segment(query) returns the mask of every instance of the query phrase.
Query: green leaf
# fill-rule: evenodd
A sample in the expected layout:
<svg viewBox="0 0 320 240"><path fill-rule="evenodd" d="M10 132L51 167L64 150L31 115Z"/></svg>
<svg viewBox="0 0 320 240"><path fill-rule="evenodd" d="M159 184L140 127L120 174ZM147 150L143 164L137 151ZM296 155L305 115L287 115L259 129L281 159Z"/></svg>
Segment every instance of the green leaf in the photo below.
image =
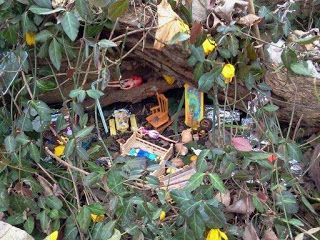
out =
<svg viewBox="0 0 320 240"><path fill-rule="evenodd" d="M110 240L120 240L122 235L120 231L117 229L115 229L113 234L111 238L107 239Z"/></svg>
<svg viewBox="0 0 320 240"><path fill-rule="evenodd" d="M180 42L182 42L188 40L190 37L191 36L187 33L182 32L178 32L178 33L174 35L170 41L169 40L168 45L172 45L177 44Z"/></svg>
<svg viewBox="0 0 320 240"><path fill-rule="evenodd" d="M22 144L20 145L25 145L29 143L30 141L28 136L23 132L21 132L21 133L17 135L15 139L17 143Z"/></svg>
<svg viewBox="0 0 320 240"><path fill-rule="evenodd" d="M49 208L59 210L63 207L63 204L61 200L57 197L53 195L49 196L48 195L45 199L45 203Z"/></svg>
<svg viewBox="0 0 320 240"><path fill-rule="evenodd" d="M4 212L8 210L9 206L9 202L8 191L6 187L1 183L0 184L0 212Z"/></svg>
<svg viewBox="0 0 320 240"><path fill-rule="evenodd" d="M283 191L283 192L277 194L276 197L276 205L280 207L288 214L294 214L298 212L299 208L296 199L292 193L287 191Z"/></svg>
<svg viewBox="0 0 320 240"><path fill-rule="evenodd" d="M189 180L188 184L185 188L186 190L191 192L192 191L199 187L202 184L203 180L203 179L205 175L206 174L202 173L196 172L198 173L193 174Z"/></svg>
<svg viewBox="0 0 320 240"><path fill-rule="evenodd" d="M60 7L53 9L39 7L35 5L33 5L28 9L32 12L39 15L47 15L58 12L65 10L65 9Z"/></svg>
<svg viewBox="0 0 320 240"><path fill-rule="evenodd" d="M34 218L31 216L29 216L25 222L23 226L25 230L28 234L31 234L33 232L35 224Z"/></svg>
<svg viewBox="0 0 320 240"><path fill-rule="evenodd" d="M207 157L212 158L212 153L210 149L204 149L206 150L202 150L199 155L196 162L196 167L198 172L205 172L208 168L207 162L206 159Z"/></svg>
<svg viewBox="0 0 320 240"><path fill-rule="evenodd" d="M76 145L76 150L77 156L81 159L87 161L85 160L89 160L89 156L86 150L82 147L78 145L77 147Z"/></svg>
<svg viewBox="0 0 320 240"><path fill-rule="evenodd" d="M290 48L285 48L281 55L281 58L284 65L286 67L287 67L289 70L292 63L296 63L298 59L296 54L295 51Z"/></svg>
<svg viewBox="0 0 320 240"><path fill-rule="evenodd" d="M253 202L253 206L261 213L262 213L266 212L266 207L261 201L257 195L253 195L253 199L252 197Z"/></svg>
<svg viewBox="0 0 320 240"><path fill-rule="evenodd" d="M119 17L120 17L128 10L129 6L129 0L117 0L117 1L110 5L110 7L108 9L108 16L111 20L115 20Z"/></svg>
<svg viewBox="0 0 320 240"><path fill-rule="evenodd" d="M301 161L303 156L302 152L299 146L295 143L286 143L286 145L289 157L292 159L299 161Z"/></svg>
<svg viewBox="0 0 320 240"><path fill-rule="evenodd" d="M15 151L16 147L16 142L15 138L11 135L9 135L5 138L4 142L6 151L10 153L13 153Z"/></svg>
<svg viewBox="0 0 320 240"><path fill-rule="evenodd" d="M125 193L125 189L123 185L123 178L120 171L116 171L112 170L114 171L109 171L107 175L107 184L111 191L115 192L116 193L121 194L121 195Z"/></svg>
<svg viewBox="0 0 320 240"><path fill-rule="evenodd" d="M85 233L87 232L90 225L91 219L91 214L90 209L86 206L85 206L81 208L79 213L78 213L76 218L79 225L81 231Z"/></svg>
<svg viewBox="0 0 320 240"><path fill-rule="evenodd" d="M105 214L106 211L104 206L102 204L98 203L93 203L87 206L90 209L91 213L98 215L102 215Z"/></svg>
<svg viewBox="0 0 320 240"><path fill-rule="evenodd" d="M74 152L76 142L74 138L73 138L67 142L64 152L65 157L69 158L68 157Z"/></svg>
<svg viewBox="0 0 320 240"><path fill-rule="evenodd" d="M117 44L110 40L104 39L103 39L99 41L98 44L100 48L105 48L105 49L113 47L117 47Z"/></svg>
<svg viewBox="0 0 320 240"><path fill-rule="evenodd" d="M290 65L290 69L295 73L299 75L310 77L314 77L314 73L313 72L309 67L309 65L307 61L301 61L299 62L295 62Z"/></svg>
<svg viewBox="0 0 320 240"><path fill-rule="evenodd" d="M184 204L192 199L193 199L193 198L190 192L189 192L182 190L172 190L170 193L170 195L174 202L175 202L179 205L183 205Z"/></svg>
<svg viewBox="0 0 320 240"><path fill-rule="evenodd" d="M117 221L111 221L107 223L102 227L101 232L100 238L97 239L99 240L104 240L110 238L112 236L113 232L116 222Z"/></svg>
<svg viewBox="0 0 320 240"><path fill-rule="evenodd" d="M279 108L279 107L273 104L268 104L264 106L263 105L263 110L264 110L268 112L274 112L278 110Z"/></svg>
<svg viewBox="0 0 320 240"><path fill-rule="evenodd" d="M40 152L36 144L32 143L30 143L29 148L30 153L30 157L36 162L39 162L40 160Z"/></svg>
<svg viewBox="0 0 320 240"><path fill-rule="evenodd" d="M45 42L50 38L53 36L51 32L47 30L42 30L42 31L36 34L36 42Z"/></svg>
<svg viewBox="0 0 320 240"><path fill-rule="evenodd" d="M103 176L104 175L100 175L102 174L95 172L93 172L83 178L83 182L84 186L90 187L91 186L95 184L101 180Z"/></svg>
<svg viewBox="0 0 320 240"><path fill-rule="evenodd" d="M16 25L11 25L10 27L10 25L1 32L0 33L7 43L12 44L12 45L17 43L18 37L18 26Z"/></svg>
<svg viewBox="0 0 320 240"><path fill-rule="evenodd" d="M71 216L67 218L66 223L64 234L64 239L67 240L75 240L79 239L78 236L78 230L76 225L73 219L73 216Z"/></svg>
<svg viewBox="0 0 320 240"><path fill-rule="evenodd" d="M47 213L46 210L41 211L38 215L37 213L37 218L40 222L40 225L43 232L47 232L49 228L50 224L50 218L49 218Z"/></svg>
<svg viewBox="0 0 320 240"><path fill-rule="evenodd" d="M201 47L196 47L193 45L190 46L192 56L195 57L196 60L202 63L203 61L204 63L205 58L204 51L203 53L203 48Z"/></svg>
<svg viewBox="0 0 320 240"><path fill-rule="evenodd" d="M89 97L93 98L94 99L99 99L102 95L103 97L104 93L98 90L94 89L90 89L86 91Z"/></svg>
<svg viewBox="0 0 320 240"><path fill-rule="evenodd" d="M225 193L226 191L226 189L222 180L218 174L214 173L210 173L209 176L212 184L214 188L221 192L221 193Z"/></svg>
<svg viewBox="0 0 320 240"><path fill-rule="evenodd" d="M196 64L193 71L193 76L195 80L199 81L200 77L203 75L204 69L204 63L200 63L200 62Z"/></svg>
<svg viewBox="0 0 320 240"><path fill-rule="evenodd" d="M235 57L238 55L239 43L238 38L237 40L236 36L232 35L227 35L229 36L228 47L228 48L234 58Z"/></svg>
<svg viewBox="0 0 320 240"><path fill-rule="evenodd" d="M75 5L76 9L81 17L85 20L88 20L92 19L92 12L89 5L89 1L85 0L75 0Z"/></svg>
<svg viewBox="0 0 320 240"><path fill-rule="evenodd" d="M24 221L23 214L21 213L16 213L16 214L9 216L6 220L6 222L12 225L18 225L23 223Z"/></svg>
<svg viewBox="0 0 320 240"><path fill-rule="evenodd" d="M148 185L152 186L153 187L159 187L160 183L159 179L157 178L159 177L151 176L152 175L148 176L147 175L146 179L148 183Z"/></svg>
<svg viewBox="0 0 320 240"><path fill-rule="evenodd" d="M71 12L66 12L63 17L61 23L62 27L64 31L71 40L74 41L78 35L80 24L77 17Z"/></svg>
<svg viewBox="0 0 320 240"><path fill-rule="evenodd" d="M301 199L304 204L309 210L311 212L316 215L317 215L317 214L314 208L306 198L305 198L302 194Z"/></svg>
<svg viewBox="0 0 320 240"><path fill-rule="evenodd" d="M91 127L87 127L83 129L82 129L75 134L75 138L83 138L87 136L91 133L94 128L94 126L89 126Z"/></svg>
<svg viewBox="0 0 320 240"><path fill-rule="evenodd" d="M193 231L193 235L194 239L203 239L205 230L205 225L203 220L201 216L196 212L188 219L188 224L192 230Z"/></svg>
<svg viewBox="0 0 320 240"><path fill-rule="evenodd" d="M54 81L46 80L37 80L36 82L36 86L42 91L49 91L54 90L57 86L55 82Z"/></svg>
<svg viewBox="0 0 320 240"><path fill-rule="evenodd" d="M294 42L298 43L303 45L310 44L319 39L320 37L320 36L316 35L314 36L309 36L302 38L294 40Z"/></svg>
<svg viewBox="0 0 320 240"><path fill-rule="evenodd" d="M206 93L210 91L214 84L214 76L213 71L211 71L206 73L201 76L198 82L198 89L201 91Z"/></svg>
<svg viewBox="0 0 320 240"><path fill-rule="evenodd" d="M220 208L212 206L212 205L205 204L204 206L204 210L205 212L209 218L208 224L210 225L210 228L223 228L226 224L227 222L223 212ZM206 219L205 217L204 219Z"/></svg>
<svg viewBox="0 0 320 240"><path fill-rule="evenodd" d="M49 46L49 56L52 63L57 70L60 70L62 55L61 51L61 46L59 42L54 38L51 42Z"/></svg>
<svg viewBox="0 0 320 240"><path fill-rule="evenodd" d="M191 231L187 225L188 224L184 224L183 227L179 228L175 236L175 239L184 240L194 240L192 231Z"/></svg>
<svg viewBox="0 0 320 240"><path fill-rule="evenodd" d="M63 114L59 114L58 118L57 116L56 125L56 131L59 132L64 129L68 126L68 123L67 123Z"/></svg>

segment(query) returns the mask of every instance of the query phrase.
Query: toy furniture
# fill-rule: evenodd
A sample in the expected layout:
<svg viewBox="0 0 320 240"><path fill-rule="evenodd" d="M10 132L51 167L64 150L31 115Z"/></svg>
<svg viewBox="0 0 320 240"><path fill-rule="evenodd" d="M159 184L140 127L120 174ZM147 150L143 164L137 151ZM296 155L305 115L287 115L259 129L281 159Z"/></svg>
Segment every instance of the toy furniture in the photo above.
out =
<svg viewBox="0 0 320 240"><path fill-rule="evenodd" d="M170 119L168 113L168 100L163 94L159 94L157 93L158 106L153 107L149 110L151 110L151 115L149 115L146 119L154 128L160 132L164 129L163 128L167 127L170 123L169 124Z"/></svg>

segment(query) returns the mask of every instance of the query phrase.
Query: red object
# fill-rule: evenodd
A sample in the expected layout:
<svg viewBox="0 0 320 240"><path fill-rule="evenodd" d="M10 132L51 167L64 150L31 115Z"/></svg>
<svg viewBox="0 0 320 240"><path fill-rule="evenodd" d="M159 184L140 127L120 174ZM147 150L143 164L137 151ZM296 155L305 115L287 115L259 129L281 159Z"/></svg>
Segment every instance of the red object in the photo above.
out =
<svg viewBox="0 0 320 240"><path fill-rule="evenodd" d="M277 160L277 156L274 154L272 154L268 156L268 161L272 163Z"/></svg>
<svg viewBox="0 0 320 240"><path fill-rule="evenodd" d="M130 78L124 79L117 81L109 81L108 83L108 87L118 87L124 90L126 90L142 85L143 81L142 77L140 76L135 75L131 77Z"/></svg>

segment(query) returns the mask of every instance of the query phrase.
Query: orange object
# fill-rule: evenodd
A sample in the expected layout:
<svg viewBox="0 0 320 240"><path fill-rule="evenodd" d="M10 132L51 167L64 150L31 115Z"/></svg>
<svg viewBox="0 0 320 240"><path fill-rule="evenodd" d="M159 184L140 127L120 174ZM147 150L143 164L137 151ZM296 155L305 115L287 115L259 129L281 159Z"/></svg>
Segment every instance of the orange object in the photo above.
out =
<svg viewBox="0 0 320 240"><path fill-rule="evenodd" d="M151 108L151 115L146 118L146 119L155 129L159 129L162 126L169 122L168 107L168 99L162 94L158 94L157 92L157 96L158 104L160 105Z"/></svg>

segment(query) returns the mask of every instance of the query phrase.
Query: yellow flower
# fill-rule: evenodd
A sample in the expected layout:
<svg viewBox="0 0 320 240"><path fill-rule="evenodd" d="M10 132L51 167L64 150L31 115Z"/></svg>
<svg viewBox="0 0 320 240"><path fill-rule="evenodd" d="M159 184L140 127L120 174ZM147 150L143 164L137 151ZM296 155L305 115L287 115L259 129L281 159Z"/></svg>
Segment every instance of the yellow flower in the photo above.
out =
<svg viewBox="0 0 320 240"><path fill-rule="evenodd" d="M190 31L190 30L189 26L182 21L179 21L180 32L182 32L186 33Z"/></svg>
<svg viewBox="0 0 320 240"><path fill-rule="evenodd" d="M235 75L235 67L231 64L225 64L222 70L222 75L225 79L225 83L229 83L233 80L232 79Z"/></svg>
<svg viewBox="0 0 320 240"><path fill-rule="evenodd" d="M159 221L163 221L164 220L166 216L166 212L165 211L161 211L159 219L161 220Z"/></svg>
<svg viewBox="0 0 320 240"><path fill-rule="evenodd" d="M101 222L104 220L105 216L103 215L101 215L91 214L91 218L94 223Z"/></svg>
<svg viewBox="0 0 320 240"><path fill-rule="evenodd" d="M60 146L56 146L54 149L54 153L57 157L61 157L64 153L65 147L64 145L58 145Z"/></svg>
<svg viewBox="0 0 320 240"><path fill-rule="evenodd" d="M36 37L34 32L26 32L25 36L25 40L28 46L34 46L36 42Z"/></svg>
<svg viewBox="0 0 320 240"><path fill-rule="evenodd" d="M167 174L172 174L176 172L176 168L173 167L169 167L166 171Z"/></svg>
<svg viewBox="0 0 320 240"><path fill-rule="evenodd" d="M198 155L193 155L190 157L190 161L194 161L192 162L196 161L198 157L196 156Z"/></svg>
<svg viewBox="0 0 320 240"><path fill-rule="evenodd" d="M206 56L210 54L216 47L217 45L215 41L211 38L207 37L205 41L203 42L202 47L204 51L204 53Z"/></svg>
<svg viewBox="0 0 320 240"><path fill-rule="evenodd" d="M164 73L163 77L165 80L169 85L173 85L174 81L175 83L175 78L169 75L165 75Z"/></svg>
<svg viewBox="0 0 320 240"><path fill-rule="evenodd" d="M55 231L53 232L44 239L45 240L57 240L58 238L58 231Z"/></svg>
<svg viewBox="0 0 320 240"><path fill-rule="evenodd" d="M228 238L226 234L219 229L211 229L208 234L206 238L206 240L228 240Z"/></svg>

